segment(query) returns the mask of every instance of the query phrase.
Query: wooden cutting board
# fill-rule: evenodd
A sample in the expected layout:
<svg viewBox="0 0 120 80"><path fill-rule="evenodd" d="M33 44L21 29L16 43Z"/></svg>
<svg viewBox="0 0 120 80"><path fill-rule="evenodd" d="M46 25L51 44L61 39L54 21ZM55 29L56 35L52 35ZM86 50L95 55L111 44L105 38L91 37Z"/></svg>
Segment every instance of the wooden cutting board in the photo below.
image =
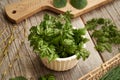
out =
<svg viewBox="0 0 120 80"><path fill-rule="evenodd" d="M53 12L59 13L63 13L67 11L71 11L71 14L73 15L73 19L74 18L83 14L94 9L103 5L107 3L113 1L111 0L88 0L88 5L83 9L76 9L71 6L69 2L69 0L68 1L67 5L65 6L67 7L61 8L56 8L52 5L52 1L54 0L22 0L22 1L15 3L10 4L5 6L5 10L6 14L11 21L17 23L18 23L27 18L40 11L48 9L47 10L55 11Z"/></svg>

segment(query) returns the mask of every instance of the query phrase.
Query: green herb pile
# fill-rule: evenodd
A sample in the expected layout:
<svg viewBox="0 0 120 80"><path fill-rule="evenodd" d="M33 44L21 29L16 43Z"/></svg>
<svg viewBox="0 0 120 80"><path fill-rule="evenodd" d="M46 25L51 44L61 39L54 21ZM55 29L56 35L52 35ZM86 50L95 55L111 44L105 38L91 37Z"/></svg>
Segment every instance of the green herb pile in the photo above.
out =
<svg viewBox="0 0 120 80"><path fill-rule="evenodd" d="M100 80L120 80L120 66L118 66L114 68L107 72Z"/></svg>
<svg viewBox="0 0 120 80"><path fill-rule="evenodd" d="M73 27L71 23L70 18L71 16L69 12L64 13L66 14L60 15L57 17L52 16L47 14L44 16L44 20L39 24L41 25L34 26L30 29L30 33L28 38L30 42L30 46L33 46L33 50L39 54L40 56L40 57L44 58L42 57L47 57L49 60L50 61L57 58L57 57L61 58L65 58L70 56L77 55L77 57L78 59L82 57L84 61L89 55L89 51L87 51L84 47L83 49L84 44L88 41L88 39L84 37L85 33L86 33L86 29L85 28L79 29L73 29Z"/></svg>
<svg viewBox="0 0 120 80"><path fill-rule="evenodd" d="M85 7L86 7L87 3L87 0L70 0L70 4L75 8L77 9L81 9ZM65 7L67 3L67 0L53 0L53 3L54 7L59 8Z"/></svg>
<svg viewBox="0 0 120 80"><path fill-rule="evenodd" d="M54 75L52 74L49 74L42 76L39 78L37 79L40 80L56 80ZM8 79L11 80L29 80L27 79L26 78L22 76L18 76L18 77Z"/></svg>
<svg viewBox="0 0 120 80"><path fill-rule="evenodd" d="M102 52L106 50L109 52L112 52L112 45L115 44L120 44L120 30L118 30L118 29L114 23L110 20L108 19L100 18L98 19L93 19L87 22L86 25L87 29L91 31L92 33L92 37L96 40L96 44L95 48L100 52Z"/></svg>

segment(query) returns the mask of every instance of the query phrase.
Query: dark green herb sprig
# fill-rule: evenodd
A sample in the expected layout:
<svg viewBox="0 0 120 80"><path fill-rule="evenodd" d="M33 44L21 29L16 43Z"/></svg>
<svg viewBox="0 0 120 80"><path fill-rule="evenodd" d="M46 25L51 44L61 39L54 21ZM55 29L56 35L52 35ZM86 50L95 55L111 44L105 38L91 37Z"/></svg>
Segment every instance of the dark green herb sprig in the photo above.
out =
<svg viewBox="0 0 120 80"><path fill-rule="evenodd" d="M28 80L26 78L22 76L18 76L18 77L8 79L11 80Z"/></svg>
<svg viewBox="0 0 120 80"><path fill-rule="evenodd" d="M87 3L87 0L70 0L70 3L74 8L79 9L84 9L82 8L86 7ZM53 0L53 6L57 8L62 8L66 6L67 2L67 0Z"/></svg>
<svg viewBox="0 0 120 80"><path fill-rule="evenodd" d="M75 8L77 9L81 9L85 7L86 7L87 3L87 0L70 0L71 5Z"/></svg>
<svg viewBox="0 0 120 80"><path fill-rule="evenodd" d="M67 0L53 0L53 5L57 8L61 8L66 6L67 2Z"/></svg>
<svg viewBox="0 0 120 80"><path fill-rule="evenodd" d="M56 80L55 76L52 74L48 74L46 75L42 76L37 80Z"/></svg>
<svg viewBox="0 0 120 80"><path fill-rule="evenodd" d="M89 21L86 23L86 28L91 31L92 31L92 37L96 39L96 44L95 48L99 51L102 52L106 50L109 52L112 52L112 44L120 44L120 30L118 30L118 28L116 26L110 19L99 18L97 19L93 19Z"/></svg>
<svg viewBox="0 0 120 80"><path fill-rule="evenodd" d="M82 35L85 35L86 31L86 29L85 28L79 29L73 29L72 26L71 22L70 19L71 21L71 16L69 12L64 13L66 14L60 15L57 17L51 16L47 14L44 16L44 20L39 24L41 25L34 26L30 29L30 33L28 39L30 41L30 45L33 46L33 50L39 54L40 56L40 57L44 58L42 57L47 57L49 60L50 61L57 58L57 57L64 58L71 56L76 54L78 59L81 57L85 60L89 55L89 53L85 48L84 50L83 45L89 40Z"/></svg>
<svg viewBox="0 0 120 80"><path fill-rule="evenodd" d="M55 76L52 74L48 74L44 75L37 79L40 80L56 80ZM10 78L9 80L28 80L28 79L22 76L18 76L14 78Z"/></svg>
<svg viewBox="0 0 120 80"><path fill-rule="evenodd" d="M104 76L99 79L102 80L120 80L120 66L118 66L114 68L107 72Z"/></svg>

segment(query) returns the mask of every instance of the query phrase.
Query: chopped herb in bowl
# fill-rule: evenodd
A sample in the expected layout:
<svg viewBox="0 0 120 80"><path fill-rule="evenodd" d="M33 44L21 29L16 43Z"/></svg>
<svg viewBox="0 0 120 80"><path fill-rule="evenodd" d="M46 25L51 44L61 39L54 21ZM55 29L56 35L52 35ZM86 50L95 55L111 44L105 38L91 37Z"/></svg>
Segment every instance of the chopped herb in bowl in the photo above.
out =
<svg viewBox="0 0 120 80"><path fill-rule="evenodd" d="M45 58L46 57L50 63L57 58L66 58L76 55L76 59L83 58L84 61L89 55L89 51L88 51L83 47L84 45L88 40L88 39L84 37L85 33L86 33L86 29L85 28L79 29L73 29L73 27L71 23L71 16L69 12L64 13L66 14L60 15L57 17L52 16L47 14L45 14L44 19L40 24L41 25L34 26L30 29L30 33L28 38L30 42L30 46L32 46L34 51L39 54L39 55L41 58Z"/></svg>

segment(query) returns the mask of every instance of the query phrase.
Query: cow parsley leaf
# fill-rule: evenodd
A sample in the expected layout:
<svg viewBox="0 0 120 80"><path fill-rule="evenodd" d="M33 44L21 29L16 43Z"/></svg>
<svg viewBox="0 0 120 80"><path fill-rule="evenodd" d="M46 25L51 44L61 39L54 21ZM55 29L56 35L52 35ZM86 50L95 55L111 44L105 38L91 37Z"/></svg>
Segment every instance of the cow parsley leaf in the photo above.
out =
<svg viewBox="0 0 120 80"><path fill-rule="evenodd" d="M30 42L30 46L32 46L34 51L42 58L47 57L49 61L51 61L57 58L57 57L61 58L65 58L70 56L78 54L76 53L76 49L78 52L81 51L83 52L82 55L78 55L85 59L90 55L86 52L86 54L84 49L84 51L80 49L83 49L83 44L85 44L88 40L88 39L84 37L85 33L86 33L86 29L85 28L79 29L73 29L73 27L70 18L71 20L71 17L70 12L66 12L65 14L62 14L58 16L57 17L46 14L45 15L43 21L41 21L40 25L34 26L30 29L30 33L28 37L28 39ZM80 43L82 43L81 47L80 44Z"/></svg>
<svg viewBox="0 0 120 80"><path fill-rule="evenodd" d="M81 9L85 7L87 4L87 0L70 0L71 5L75 8L77 9Z"/></svg>
<svg viewBox="0 0 120 80"><path fill-rule="evenodd" d="M67 0L53 0L53 3L54 7L59 8L65 7L67 3Z"/></svg>
<svg viewBox="0 0 120 80"><path fill-rule="evenodd" d="M87 21L86 26L87 29L92 32L92 36L96 41L96 46L95 47L98 51L103 52L106 50L109 52L112 52L112 44L120 44L120 31L114 23L109 19L100 18L96 19L92 18L94 19L92 19L89 21Z"/></svg>
<svg viewBox="0 0 120 80"><path fill-rule="evenodd" d="M37 79L40 80L56 80L55 76L52 74L49 74L42 76L39 78Z"/></svg>

